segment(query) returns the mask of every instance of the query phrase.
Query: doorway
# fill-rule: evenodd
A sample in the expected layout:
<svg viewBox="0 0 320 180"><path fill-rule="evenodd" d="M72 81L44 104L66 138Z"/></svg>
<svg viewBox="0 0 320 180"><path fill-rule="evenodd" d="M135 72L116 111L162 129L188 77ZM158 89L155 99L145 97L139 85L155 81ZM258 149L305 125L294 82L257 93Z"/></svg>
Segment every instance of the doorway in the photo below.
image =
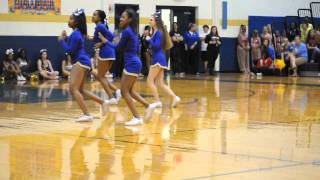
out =
<svg viewBox="0 0 320 180"><path fill-rule="evenodd" d="M183 6L157 6L156 9L161 13L162 19L167 27L167 28L169 32L172 27L171 27L174 22L177 22L179 26L181 32L183 33L187 31L189 23L195 23L195 7Z"/></svg>

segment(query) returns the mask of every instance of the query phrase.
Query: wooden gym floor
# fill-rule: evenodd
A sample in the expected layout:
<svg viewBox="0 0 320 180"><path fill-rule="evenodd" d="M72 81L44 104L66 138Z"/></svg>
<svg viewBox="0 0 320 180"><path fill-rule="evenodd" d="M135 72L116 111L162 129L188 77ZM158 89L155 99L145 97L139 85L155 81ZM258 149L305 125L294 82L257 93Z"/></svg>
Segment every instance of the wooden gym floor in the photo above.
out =
<svg viewBox="0 0 320 180"><path fill-rule="evenodd" d="M171 86L182 99L181 105L175 109L169 108L169 98L161 94L165 105L162 110L155 110L151 122L146 122L143 126L127 128L122 124L132 117L123 100L116 106L111 106L108 115L100 117L99 105L89 101L90 110L97 118L93 123L75 123L74 121L80 114L80 110L68 94L68 82L45 82L20 84L6 83L0 85L0 179L36 179L40 180L63 179L171 179L203 179L234 180L239 179L264 180L320 180L320 79L310 78L265 77L259 80L237 74L222 74L214 77L201 77L189 76L183 79L168 79ZM151 103L151 94L144 79L137 84L136 89ZM104 97L101 87L97 82L87 82L87 88ZM138 104L139 110L142 114L144 109Z"/></svg>

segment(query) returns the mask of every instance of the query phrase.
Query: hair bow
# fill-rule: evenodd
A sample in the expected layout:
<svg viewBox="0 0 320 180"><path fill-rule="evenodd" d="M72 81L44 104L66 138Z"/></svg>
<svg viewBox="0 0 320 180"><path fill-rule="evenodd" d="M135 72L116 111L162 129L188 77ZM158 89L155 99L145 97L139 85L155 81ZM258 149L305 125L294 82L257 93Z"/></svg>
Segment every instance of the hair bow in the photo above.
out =
<svg viewBox="0 0 320 180"><path fill-rule="evenodd" d="M47 52L47 49L42 49L41 48L40 53Z"/></svg>
<svg viewBox="0 0 320 180"><path fill-rule="evenodd" d="M73 13L74 16L78 16L84 13L84 9L82 8L78 9L76 9Z"/></svg>
<svg viewBox="0 0 320 180"><path fill-rule="evenodd" d="M13 54L14 54L14 50L12 49L7 49L5 53L6 55Z"/></svg>
<svg viewBox="0 0 320 180"><path fill-rule="evenodd" d="M154 13L153 16L157 18L160 18L161 16L161 12L158 11Z"/></svg>

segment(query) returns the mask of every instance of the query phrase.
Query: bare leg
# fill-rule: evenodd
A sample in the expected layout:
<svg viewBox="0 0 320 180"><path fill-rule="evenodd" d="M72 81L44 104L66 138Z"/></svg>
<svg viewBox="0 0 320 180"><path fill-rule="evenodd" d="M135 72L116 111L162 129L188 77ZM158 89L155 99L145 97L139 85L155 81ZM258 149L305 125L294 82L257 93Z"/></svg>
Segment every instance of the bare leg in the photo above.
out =
<svg viewBox="0 0 320 180"><path fill-rule="evenodd" d="M85 77L87 77L87 75L88 71L86 71L84 76L84 80L83 80L80 88L80 92L84 94L83 95L87 96L88 97L94 101L102 105L104 102L102 99L88 91L89 90L85 90L84 87Z"/></svg>
<svg viewBox="0 0 320 180"><path fill-rule="evenodd" d="M81 93L80 94L80 89L84 80L86 73L85 73L87 70L76 64L72 67L70 78L70 91L75 99L80 108L85 115L89 115L89 112L87 106Z"/></svg>
<svg viewBox="0 0 320 180"><path fill-rule="evenodd" d="M107 78L105 76L106 72L107 72L110 65L109 66L109 61L104 61L98 60L98 70L97 79L101 84L107 94L109 98L112 98L113 96L112 91L109 85Z"/></svg>
<svg viewBox="0 0 320 180"><path fill-rule="evenodd" d="M118 89L114 84L109 82L108 80L107 82L111 90L114 91L118 90ZM109 66L107 67L107 71L110 71L111 67L112 67L113 61L107 61L109 62Z"/></svg>
<svg viewBox="0 0 320 180"><path fill-rule="evenodd" d="M290 65L293 71L293 72L292 76L295 77L297 76L297 72L296 57L292 54L289 55L290 59Z"/></svg>
<svg viewBox="0 0 320 180"><path fill-rule="evenodd" d="M150 53L146 52L145 51L146 65L146 66L149 71L150 67L151 61Z"/></svg>
<svg viewBox="0 0 320 180"><path fill-rule="evenodd" d="M137 101L141 103L141 104L147 108L148 106L149 108L149 104L143 97L142 98L140 94L135 91L134 92L133 86L130 92L130 93L132 97L133 98Z"/></svg>
<svg viewBox="0 0 320 180"><path fill-rule="evenodd" d="M130 110L135 118L140 118L140 116L135 106L132 98L130 92L137 78L137 77L124 74L123 75L121 81L121 91L122 95L126 102Z"/></svg>
<svg viewBox="0 0 320 180"><path fill-rule="evenodd" d="M169 86L165 84L164 79L164 70L162 69L160 69L160 71L157 77L156 78L157 81L160 88L161 88L169 95L173 98L177 96L175 94Z"/></svg>
<svg viewBox="0 0 320 180"><path fill-rule="evenodd" d="M161 68L157 66L150 68L147 80L148 85L151 90L154 97L157 102L160 101L160 100L157 88L155 84L155 80L159 73Z"/></svg>
<svg viewBox="0 0 320 180"><path fill-rule="evenodd" d="M49 80L56 80L57 79L55 75L53 74L50 75L45 72L40 72L40 74L44 79Z"/></svg>

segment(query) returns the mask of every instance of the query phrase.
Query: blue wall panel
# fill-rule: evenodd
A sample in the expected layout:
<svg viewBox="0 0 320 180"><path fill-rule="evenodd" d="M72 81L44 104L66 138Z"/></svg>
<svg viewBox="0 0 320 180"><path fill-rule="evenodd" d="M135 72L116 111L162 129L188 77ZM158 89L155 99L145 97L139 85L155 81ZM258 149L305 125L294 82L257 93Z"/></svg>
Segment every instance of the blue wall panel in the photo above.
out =
<svg viewBox="0 0 320 180"><path fill-rule="evenodd" d="M27 53L29 60L32 60L32 66L35 71L36 69L36 63L39 57L39 53L40 49L44 49L42 48L48 49L48 54L49 58L51 61L55 70L61 70L61 62L63 59L64 55L64 51L62 47L60 45L57 40L57 37L47 36L0 36L0 62L2 62L4 58L4 54L6 49L10 48L14 48L16 55L17 53L18 48L25 48L27 51ZM93 54L92 43L87 41L86 46L87 52L89 52L89 54Z"/></svg>

